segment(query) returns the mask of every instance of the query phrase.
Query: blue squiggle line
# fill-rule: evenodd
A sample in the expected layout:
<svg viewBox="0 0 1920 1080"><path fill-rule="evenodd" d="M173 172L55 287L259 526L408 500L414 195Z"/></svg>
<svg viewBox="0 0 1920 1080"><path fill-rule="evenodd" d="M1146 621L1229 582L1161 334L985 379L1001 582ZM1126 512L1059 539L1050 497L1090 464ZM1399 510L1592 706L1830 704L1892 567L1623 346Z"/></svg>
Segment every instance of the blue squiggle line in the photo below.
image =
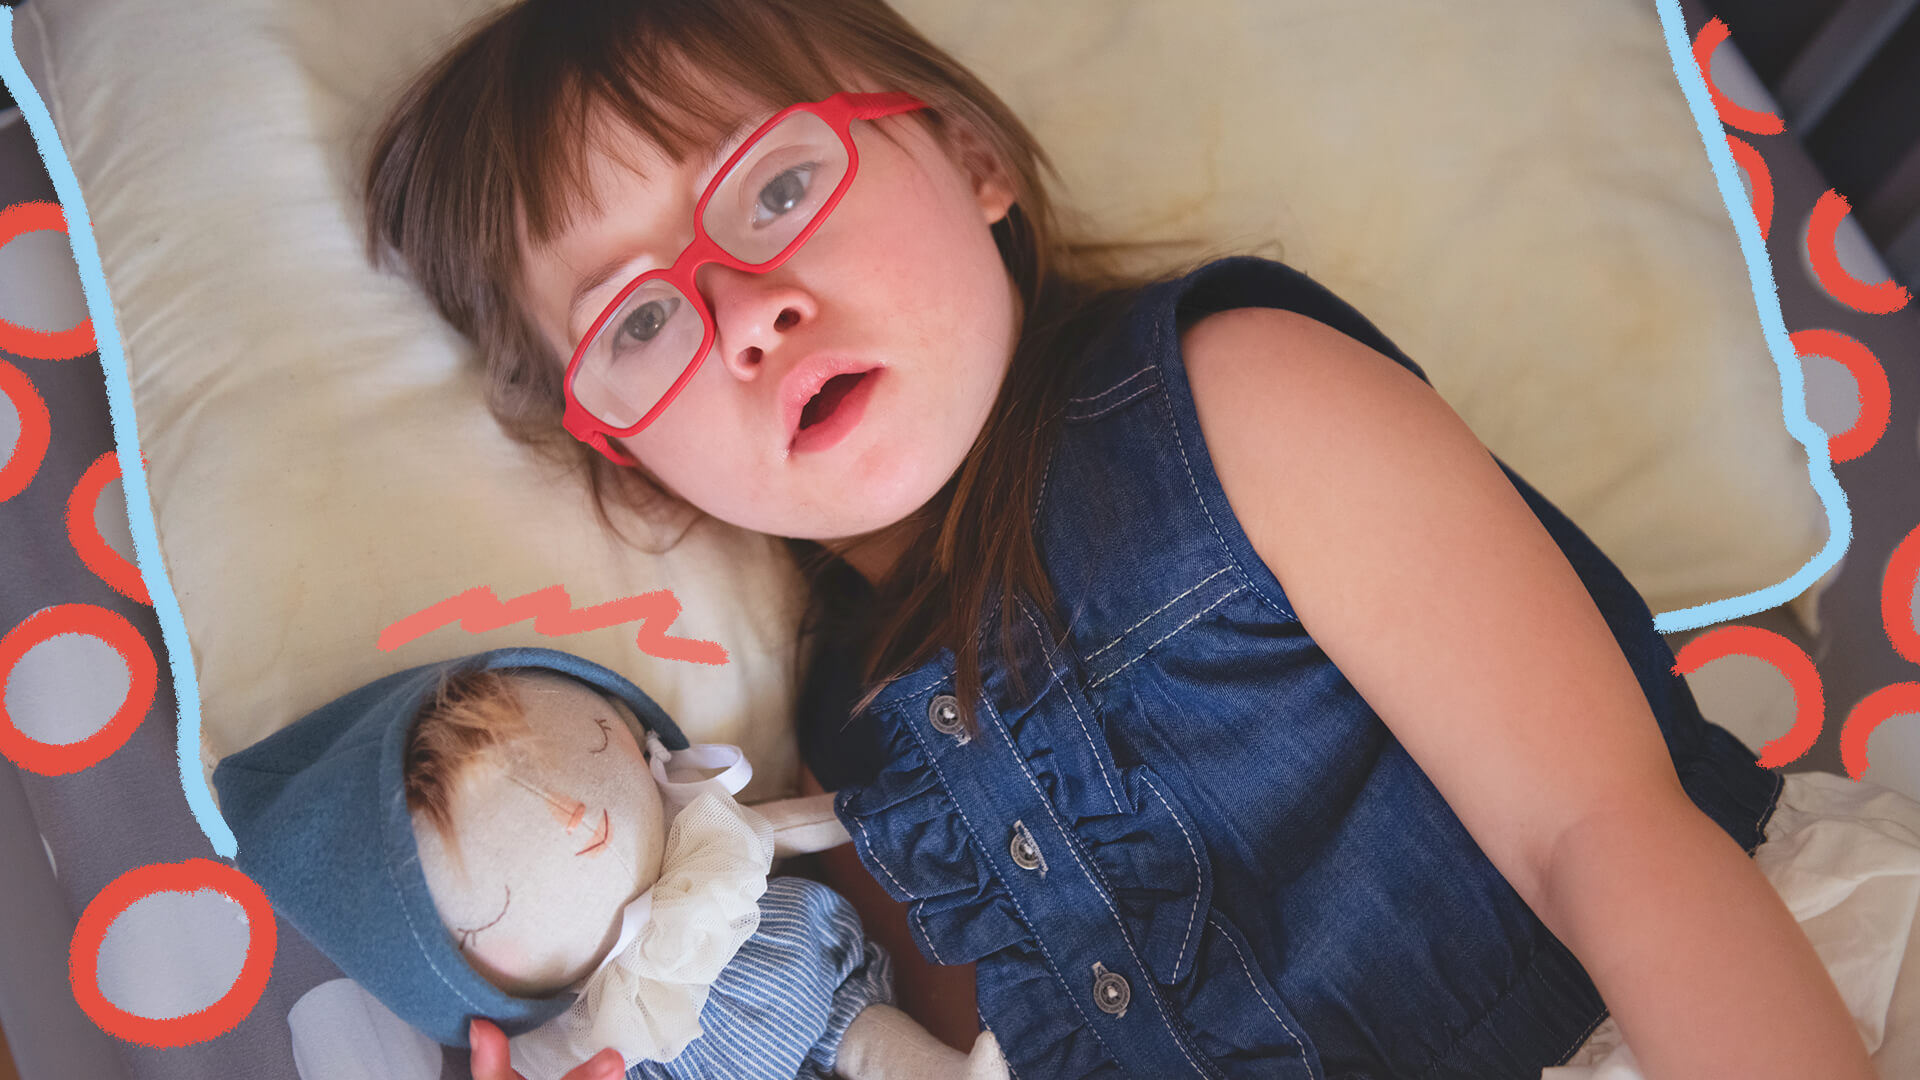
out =
<svg viewBox="0 0 1920 1080"><path fill-rule="evenodd" d="M125 359L90 220L78 184L44 102L22 68L14 47L14 11L0 6L0 40L7 42L0 54L0 81L14 98L31 133L65 215L68 236L94 330L105 383L136 559L158 619L171 673L177 708L177 762L182 788L192 814L217 854L231 859L237 844L207 788L200 764L200 699L185 624L161 559L136 427Z"/></svg>
<svg viewBox="0 0 1920 1080"><path fill-rule="evenodd" d="M1740 243L1764 335L1781 380L1783 420L1787 430L1808 452L1810 481L1826 510L1830 533L1826 545L1801 568L1782 582L1747 594L1656 615L1654 622L1658 632L1668 633L1746 616L1779 605L1806 590L1842 557L1852 538L1852 521L1845 494L1834 476L1827 435L1806 414L1802 369L1784 324L1771 264L1753 211L1738 179L1737 169L1699 67L1694 60L1678 0L1656 0L1672 67L1695 120L1723 200Z"/></svg>

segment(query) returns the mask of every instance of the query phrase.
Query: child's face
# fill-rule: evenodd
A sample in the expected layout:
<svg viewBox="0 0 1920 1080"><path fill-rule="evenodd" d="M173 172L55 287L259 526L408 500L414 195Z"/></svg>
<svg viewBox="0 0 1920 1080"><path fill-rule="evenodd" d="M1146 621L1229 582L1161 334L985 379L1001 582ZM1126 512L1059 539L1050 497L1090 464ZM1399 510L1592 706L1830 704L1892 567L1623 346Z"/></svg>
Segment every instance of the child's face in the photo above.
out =
<svg viewBox="0 0 1920 1080"><path fill-rule="evenodd" d="M910 115L852 124L860 165L849 190L815 234L782 266L761 275L708 264L697 277L717 327L713 348L688 384L651 426L622 442L628 452L679 497L720 519L755 531L818 541L854 537L893 524L926 503L955 472L987 418L1009 363L1018 323L1017 295L989 231L1013 200L996 167L969 168ZM642 166L645 178L608 156L591 160L600 213L585 209L551 247L528 250L525 289L529 309L557 357L568 357L586 328L627 282L645 270L669 265L692 239L695 205L718 165L739 142L727 143L711 163L694 159L678 167L640 136L628 132L621 144ZM866 399L856 422L830 447L795 446L781 395L783 380L799 369L830 362L870 371L855 388ZM611 279L573 304L575 289L592 270L616 258L627 260ZM773 111L740 102L744 138ZM883 137L874 125L886 124L901 145Z"/></svg>
<svg viewBox="0 0 1920 1080"><path fill-rule="evenodd" d="M664 819L658 790L623 710L592 689L563 676L531 673L511 677L532 734L508 747L505 769L476 771L457 786L452 807L453 848L430 825L415 823L423 870L443 923L453 932L468 962L491 982L510 992L533 997L567 985L590 972L618 935L623 907L658 878L664 845Z"/></svg>

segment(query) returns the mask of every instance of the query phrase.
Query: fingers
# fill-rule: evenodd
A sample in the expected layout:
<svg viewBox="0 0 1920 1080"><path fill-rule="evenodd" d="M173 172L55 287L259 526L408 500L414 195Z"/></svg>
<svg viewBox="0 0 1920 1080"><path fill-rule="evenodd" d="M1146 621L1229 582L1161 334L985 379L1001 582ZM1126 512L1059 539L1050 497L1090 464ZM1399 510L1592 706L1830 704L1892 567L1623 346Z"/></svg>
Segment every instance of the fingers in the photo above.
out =
<svg viewBox="0 0 1920 1080"><path fill-rule="evenodd" d="M469 1039L471 1049L470 1064L473 1080L525 1080L510 1068L507 1040L503 1032L495 1025L483 1019L476 1019L470 1022Z"/></svg>
<svg viewBox="0 0 1920 1080"><path fill-rule="evenodd" d="M473 1080L526 1080L511 1068L508 1040L497 1026L486 1020L476 1019L470 1022L469 1039L471 1048L470 1065ZM566 1073L560 1080L620 1080L625 1074L624 1059L617 1050L609 1047Z"/></svg>
<svg viewBox="0 0 1920 1080"><path fill-rule="evenodd" d="M625 1075L624 1060L617 1050L609 1048L595 1055L586 1062L565 1074L562 1080L618 1080ZM474 1080L479 1080L477 1072Z"/></svg>

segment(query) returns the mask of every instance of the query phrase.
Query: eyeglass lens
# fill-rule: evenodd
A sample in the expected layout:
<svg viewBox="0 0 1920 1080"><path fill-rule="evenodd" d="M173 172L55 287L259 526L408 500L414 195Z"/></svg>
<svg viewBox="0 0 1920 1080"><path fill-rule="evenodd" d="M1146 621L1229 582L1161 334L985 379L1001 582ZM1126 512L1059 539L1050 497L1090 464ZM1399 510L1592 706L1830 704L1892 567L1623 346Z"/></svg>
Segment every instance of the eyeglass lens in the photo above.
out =
<svg viewBox="0 0 1920 1080"><path fill-rule="evenodd" d="M706 233L728 254L756 269L778 257L817 216L848 173L847 149L832 126L810 112L794 112L755 141L715 187L701 220ZM650 280L625 297L585 350L574 376L573 395L599 421L613 428L630 427L654 407L694 359L705 332L699 305L663 280Z"/></svg>

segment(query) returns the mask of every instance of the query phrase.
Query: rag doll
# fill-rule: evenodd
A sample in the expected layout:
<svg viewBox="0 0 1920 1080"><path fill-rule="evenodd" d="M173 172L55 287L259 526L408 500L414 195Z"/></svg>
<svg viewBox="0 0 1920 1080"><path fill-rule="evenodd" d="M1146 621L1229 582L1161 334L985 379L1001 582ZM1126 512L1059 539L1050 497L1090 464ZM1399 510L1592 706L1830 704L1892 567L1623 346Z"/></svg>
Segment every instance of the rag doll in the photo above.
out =
<svg viewBox="0 0 1920 1080"><path fill-rule="evenodd" d="M689 746L665 712L623 677L572 655L545 649L505 649L401 672L356 690L219 764L213 779L239 845L237 864L258 882L284 916L395 1013L447 1045L465 1045L468 1020L484 1016L508 1032L514 1067L531 1080L553 1079L608 1045L623 1054L630 1077L810 1078L836 1075L856 1080L981 1080L1008 1076L992 1034L983 1032L969 1056L951 1050L890 1004L888 959L865 938L850 905L826 887L801 878L768 877L776 852L816 850L847 838L820 797L744 807L733 800L751 769L732 746Z"/></svg>

